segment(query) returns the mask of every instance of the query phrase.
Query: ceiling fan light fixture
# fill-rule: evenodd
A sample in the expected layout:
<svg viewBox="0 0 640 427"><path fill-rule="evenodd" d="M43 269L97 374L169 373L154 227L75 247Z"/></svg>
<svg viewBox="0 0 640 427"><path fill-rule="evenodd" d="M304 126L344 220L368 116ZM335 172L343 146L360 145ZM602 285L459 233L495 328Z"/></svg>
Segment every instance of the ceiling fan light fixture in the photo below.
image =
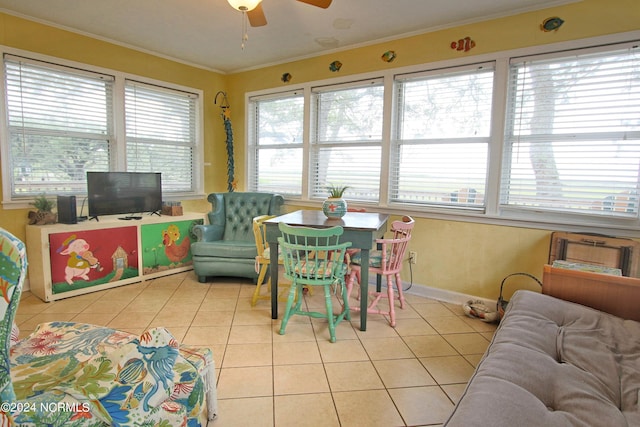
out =
<svg viewBox="0 0 640 427"><path fill-rule="evenodd" d="M235 9L239 11L246 12L255 9L262 0L227 0L230 5Z"/></svg>

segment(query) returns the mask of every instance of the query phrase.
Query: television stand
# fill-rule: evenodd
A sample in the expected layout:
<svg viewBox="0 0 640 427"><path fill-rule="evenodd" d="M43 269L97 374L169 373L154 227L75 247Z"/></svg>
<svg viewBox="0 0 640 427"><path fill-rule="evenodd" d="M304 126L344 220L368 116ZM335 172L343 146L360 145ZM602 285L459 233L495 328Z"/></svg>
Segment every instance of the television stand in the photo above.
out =
<svg viewBox="0 0 640 427"><path fill-rule="evenodd" d="M179 217L151 216L143 214L141 220L120 222L117 216L101 216L98 221L87 221L75 224L26 225L26 245L29 262L30 284L32 293L44 301L52 301L161 277L193 269L190 245L195 239L191 231L194 225L206 223L206 213L189 212ZM70 269L67 265L72 261L89 263L79 268ZM92 255L81 259L84 246ZM162 231L173 230L169 235ZM128 214L119 216L128 218Z"/></svg>
<svg viewBox="0 0 640 427"><path fill-rule="evenodd" d="M117 219L122 220L141 220L142 218L142 216L136 216L132 215L130 216L124 217L120 217Z"/></svg>

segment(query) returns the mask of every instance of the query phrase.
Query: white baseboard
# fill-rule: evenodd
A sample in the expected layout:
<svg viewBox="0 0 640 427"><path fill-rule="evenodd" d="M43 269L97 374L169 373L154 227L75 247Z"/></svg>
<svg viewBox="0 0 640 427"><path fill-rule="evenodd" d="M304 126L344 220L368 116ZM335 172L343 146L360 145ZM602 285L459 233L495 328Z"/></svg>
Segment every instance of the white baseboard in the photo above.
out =
<svg viewBox="0 0 640 427"><path fill-rule="evenodd" d="M495 307L498 299L492 300L472 295L465 294L440 288L436 288L425 285L417 284L413 283L410 288L404 291L405 294L413 295L437 300L442 302L461 305L471 300L476 301L480 301L488 307ZM369 279L370 286L375 286L375 277ZM403 290L410 286L405 282L403 285ZM383 279L383 281L383 287L387 285Z"/></svg>
<svg viewBox="0 0 640 427"><path fill-rule="evenodd" d="M417 285L414 283L411 288L403 292L406 294L414 295L422 297L429 298L448 303L461 305L471 300L483 302L487 307L494 307L497 301L475 296L438 288L431 287L424 285Z"/></svg>

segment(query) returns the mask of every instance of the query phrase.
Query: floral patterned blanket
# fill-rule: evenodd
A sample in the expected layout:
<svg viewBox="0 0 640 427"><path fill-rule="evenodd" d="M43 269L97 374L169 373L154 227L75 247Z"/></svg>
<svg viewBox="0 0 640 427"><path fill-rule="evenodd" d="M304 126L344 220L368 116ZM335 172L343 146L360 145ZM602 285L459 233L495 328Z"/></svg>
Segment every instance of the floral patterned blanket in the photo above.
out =
<svg viewBox="0 0 640 427"><path fill-rule="evenodd" d="M165 328L149 329L139 336L107 328L82 323L64 322L43 323L27 338L12 346L10 352L12 381L17 400L10 409L16 424L22 426L104 426L194 426L207 425L207 411L212 419L216 410L214 365L211 350L180 345Z"/></svg>

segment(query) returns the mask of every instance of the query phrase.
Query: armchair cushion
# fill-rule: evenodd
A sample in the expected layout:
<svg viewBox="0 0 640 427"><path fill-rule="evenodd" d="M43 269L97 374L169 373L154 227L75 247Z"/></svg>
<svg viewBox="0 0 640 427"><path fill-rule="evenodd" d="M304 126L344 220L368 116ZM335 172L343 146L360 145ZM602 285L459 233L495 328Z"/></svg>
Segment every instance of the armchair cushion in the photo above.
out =
<svg viewBox="0 0 640 427"><path fill-rule="evenodd" d="M284 201L282 196L270 193L248 192L232 192L228 193L212 193L207 198L213 208L208 215L210 224L197 226L193 230L198 240L191 245L194 269L196 274L201 282L205 282L208 276L230 276L257 279L254 264L257 254L255 241L253 233L253 218L262 215L279 215Z"/></svg>
<svg viewBox="0 0 640 427"><path fill-rule="evenodd" d="M15 395L10 376L10 355L13 345L12 339L14 332L14 322L27 270L26 248L22 242L6 230L0 228L0 352L0 403L15 401ZM0 412L0 425L4 426L6 418L5 412Z"/></svg>
<svg viewBox="0 0 640 427"><path fill-rule="evenodd" d="M0 426L18 425L22 427L59 426L138 426L142 425L195 427L207 424L207 419L213 419L217 412L214 363L211 349L180 345L165 328L153 328L138 336L108 328L81 323L65 322L51 322L38 325L33 333L24 340L13 343L14 334L12 328L27 270L26 252L23 242L0 227L0 280L5 285L0 287L0 403L4 404L0 416Z"/></svg>
<svg viewBox="0 0 640 427"><path fill-rule="evenodd" d="M39 325L32 335L12 347L12 380L17 399L36 411L15 413L15 422L21 425L38 425L55 415L56 419L70 422L76 420L86 421L86 425L135 425L147 422L195 425L207 424L204 409L205 393L212 385L205 384L207 376L201 374L206 365L207 354L193 348L180 346L172 335L164 328L149 329L140 336L88 324L65 322L52 322ZM215 393L209 409L215 414ZM61 409L50 411L45 409L54 406ZM201 361L193 364L197 353ZM43 412L40 402L45 403Z"/></svg>
<svg viewBox="0 0 640 427"><path fill-rule="evenodd" d="M18 342L19 340L19 330L18 326L17 326L14 321L11 331L10 336L10 345L12 346Z"/></svg>

